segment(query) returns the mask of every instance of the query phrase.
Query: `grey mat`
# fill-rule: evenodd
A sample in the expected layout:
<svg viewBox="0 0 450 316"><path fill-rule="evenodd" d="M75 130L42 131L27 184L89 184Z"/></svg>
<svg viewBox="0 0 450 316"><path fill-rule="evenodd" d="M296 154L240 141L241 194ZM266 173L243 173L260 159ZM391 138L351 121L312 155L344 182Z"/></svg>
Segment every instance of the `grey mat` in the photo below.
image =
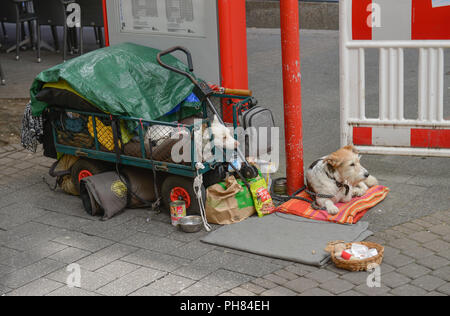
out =
<svg viewBox="0 0 450 316"><path fill-rule="evenodd" d="M369 222L360 222L354 225L345 225L315 221L288 214L276 213L262 218L252 217L242 222L222 227L203 238L202 242L266 256L316 266L322 266L327 263L331 256L323 250L329 241L342 240L347 242L362 241L374 233L368 230Z"/></svg>

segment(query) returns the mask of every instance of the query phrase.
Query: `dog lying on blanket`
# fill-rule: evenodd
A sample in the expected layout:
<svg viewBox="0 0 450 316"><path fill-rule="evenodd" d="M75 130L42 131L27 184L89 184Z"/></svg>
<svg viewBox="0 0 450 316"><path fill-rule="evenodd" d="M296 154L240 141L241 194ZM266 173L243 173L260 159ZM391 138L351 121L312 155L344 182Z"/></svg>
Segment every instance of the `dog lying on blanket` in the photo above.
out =
<svg viewBox="0 0 450 316"><path fill-rule="evenodd" d="M369 188L378 184L377 179L369 174L369 173L360 163L360 157L355 147L351 146L346 146L333 153L314 162L309 168L306 173L307 186L310 191L316 194L315 199L318 206L326 209L331 216L337 214L339 210L335 203L344 202L349 202L354 197L364 196Z"/></svg>

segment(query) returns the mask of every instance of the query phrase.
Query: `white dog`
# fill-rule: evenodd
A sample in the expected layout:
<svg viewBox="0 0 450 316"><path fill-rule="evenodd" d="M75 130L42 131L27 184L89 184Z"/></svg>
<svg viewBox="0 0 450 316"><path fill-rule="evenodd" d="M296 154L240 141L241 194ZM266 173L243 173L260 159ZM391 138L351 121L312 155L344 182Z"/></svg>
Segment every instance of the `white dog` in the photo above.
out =
<svg viewBox="0 0 450 316"><path fill-rule="evenodd" d="M337 214L339 210L335 203L344 202L349 202L353 197L365 195L369 187L379 184L376 178L370 175L368 171L360 164L360 157L355 147L351 146L346 146L333 153L314 162L309 168L306 173L306 177L308 189L316 194L316 202L318 206L326 209L331 216Z"/></svg>
<svg viewBox="0 0 450 316"><path fill-rule="evenodd" d="M214 120L212 124L211 125L211 131L214 137L214 145L217 147L228 150L233 150L237 147L239 146L239 142L235 139L232 133L229 128L223 125L216 116L214 116Z"/></svg>

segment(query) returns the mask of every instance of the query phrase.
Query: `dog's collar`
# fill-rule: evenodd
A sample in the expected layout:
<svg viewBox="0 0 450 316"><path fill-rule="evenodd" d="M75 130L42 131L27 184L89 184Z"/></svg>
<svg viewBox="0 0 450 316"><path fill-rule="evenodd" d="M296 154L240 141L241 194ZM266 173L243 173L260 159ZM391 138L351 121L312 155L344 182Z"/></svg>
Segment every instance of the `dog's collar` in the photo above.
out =
<svg viewBox="0 0 450 316"><path fill-rule="evenodd" d="M336 171L335 170L331 165L327 163L327 169L326 171L327 177L334 181L336 185L339 189L341 188L345 188L346 192L345 191L345 195L348 195L350 191L350 186L344 183L338 181L334 175L332 174Z"/></svg>
<svg viewBox="0 0 450 316"><path fill-rule="evenodd" d="M334 180L338 188L340 188L344 187L346 191L345 194L346 195L348 195L350 190L350 186L346 184L340 182L335 179Z"/></svg>

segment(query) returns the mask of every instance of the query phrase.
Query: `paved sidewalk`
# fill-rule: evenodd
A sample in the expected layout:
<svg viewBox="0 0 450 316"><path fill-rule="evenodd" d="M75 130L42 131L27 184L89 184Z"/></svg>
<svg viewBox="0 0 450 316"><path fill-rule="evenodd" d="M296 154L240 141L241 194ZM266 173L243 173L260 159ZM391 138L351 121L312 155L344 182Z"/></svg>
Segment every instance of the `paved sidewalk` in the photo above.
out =
<svg viewBox="0 0 450 316"><path fill-rule="evenodd" d="M385 260L381 267L381 288L370 288L365 284L369 274L365 272L345 272L330 265L322 269L204 244L198 240L207 233L185 234L171 226L168 214L151 214L144 210L130 210L106 222L102 222L85 214L80 199L57 192L51 192L42 179L52 162L39 154L33 155L15 145L0 148L0 295L192 295L196 296L237 295L450 295L450 212L440 212L378 232L370 240L386 245ZM72 262L81 266L81 288L70 289L65 285L70 273L66 269Z"/></svg>
<svg viewBox="0 0 450 316"><path fill-rule="evenodd" d="M285 296L329 296L333 295L354 296L414 296L418 295L441 296L450 295L450 211L445 212L438 212L432 215L393 227L385 231L379 232L366 240L379 243L385 246L385 253L384 260L381 266L381 287L371 287L367 285L367 279L374 280L371 272L350 272L339 269L330 264L323 269L297 264L293 264L243 285L221 295L240 295Z"/></svg>

